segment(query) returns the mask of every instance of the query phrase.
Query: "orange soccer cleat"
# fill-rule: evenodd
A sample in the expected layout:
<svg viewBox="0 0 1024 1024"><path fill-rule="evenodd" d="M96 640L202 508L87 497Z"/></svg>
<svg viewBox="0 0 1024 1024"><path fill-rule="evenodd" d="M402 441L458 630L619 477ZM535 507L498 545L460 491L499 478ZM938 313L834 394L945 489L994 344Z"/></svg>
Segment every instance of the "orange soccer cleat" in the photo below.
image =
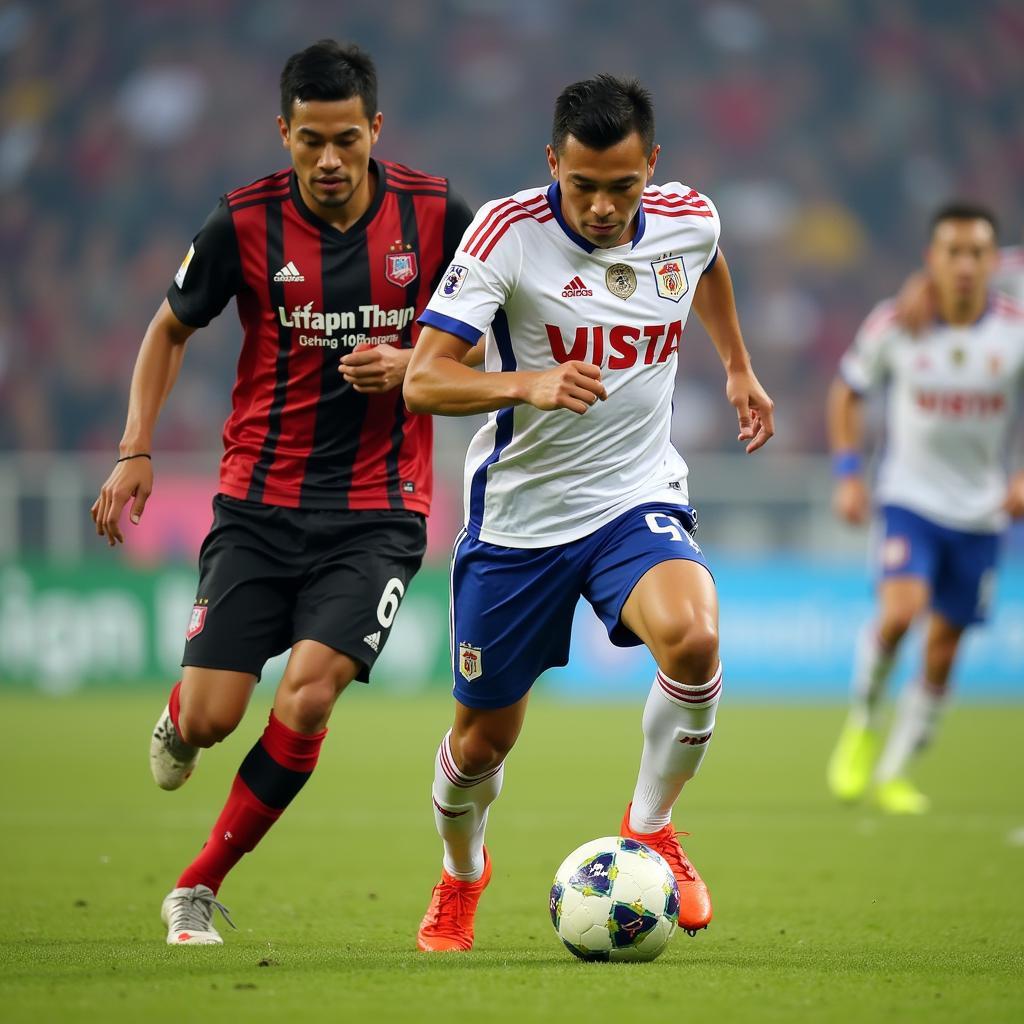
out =
<svg viewBox="0 0 1024 1024"><path fill-rule="evenodd" d="M464 882L453 878L443 868L441 880L433 889L430 905L421 923L417 937L417 948L424 952L446 952L467 951L472 948L474 939L474 919L480 896L489 883L492 872L491 861L485 846L484 851L485 864L483 875L476 882Z"/></svg>
<svg viewBox="0 0 1024 1024"><path fill-rule="evenodd" d="M620 829L620 836L641 842L662 856L672 869L678 883L680 900L678 919L679 927L692 936L699 930L707 927L712 917L712 909L709 890L681 847L677 836L684 833L676 833L671 823L654 833L645 834L634 832L629 825L631 804L626 810Z"/></svg>

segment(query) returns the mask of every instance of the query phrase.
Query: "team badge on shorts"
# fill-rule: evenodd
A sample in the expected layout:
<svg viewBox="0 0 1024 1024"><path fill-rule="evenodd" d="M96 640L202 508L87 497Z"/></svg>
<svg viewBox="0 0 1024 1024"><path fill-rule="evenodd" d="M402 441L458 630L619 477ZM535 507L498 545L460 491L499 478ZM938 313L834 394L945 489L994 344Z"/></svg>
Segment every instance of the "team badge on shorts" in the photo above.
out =
<svg viewBox="0 0 1024 1024"><path fill-rule="evenodd" d="M403 287L415 280L418 275L418 265L416 253L411 251L401 251L385 253L385 276L388 281L396 286Z"/></svg>
<svg viewBox="0 0 1024 1024"><path fill-rule="evenodd" d="M438 294L446 298L455 298L461 289L469 269L461 265L452 264L445 273L438 290Z"/></svg>
<svg viewBox="0 0 1024 1024"><path fill-rule="evenodd" d="M685 268L682 259L676 256L671 256L653 261L651 265L654 273L658 295L662 298L677 302L688 292L689 288Z"/></svg>
<svg viewBox="0 0 1024 1024"><path fill-rule="evenodd" d="M209 606L204 603L198 603L193 607L186 633L186 639L189 641L203 631Z"/></svg>
<svg viewBox="0 0 1024 1024"><path fill-rule="evenodd" d="M459 672L469 683L478 678L482 675L482 649L463 642L459 646Z"/></svg>
<svg viewBox="0 0 1024 1024"><path fill-rule="evenodd" d="M885 539L882 549L882 564L884 569L890 571L901 569L909 563L910 557L910 545L908 539L902 536L892 536Z"/></svg>
<svg viewBox="0 0 1024 1024"><path fill-rule="evenodd" d="M617 263L608 268L605 277L606 286L612 294L623 299L628 299L635 291L637 287L637 280L636 275L632 268L625 264Z"/></svg>

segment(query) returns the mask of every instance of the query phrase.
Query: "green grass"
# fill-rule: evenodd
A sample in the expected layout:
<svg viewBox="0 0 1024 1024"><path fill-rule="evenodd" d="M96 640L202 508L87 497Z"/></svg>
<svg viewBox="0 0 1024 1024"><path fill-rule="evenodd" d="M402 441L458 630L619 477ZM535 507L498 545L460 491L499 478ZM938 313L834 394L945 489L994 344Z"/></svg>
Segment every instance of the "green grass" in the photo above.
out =
<svg viewBox="0 0 1024 1024"><path fill-rule="evenodd" d="M639 706L565 707L537 700L510 763L488 836L496 873L478 914L477 949L465 956L425 957L412 951L415 930L440 866L429 801L432 755L450 716L447 700L386 701L361 691L343 698L316 776L274 831L230 876L221 893L239 926L222 948L168 948L158 918L159 902L206 835L238 763L263 725L264 708L255 706L235 737L205 756L185 790L166 795L151 784L146 763L148 733L161 697L104 695L60 700L0 695L0 880L0 1021L372 1021L635 1021L647 1016L684 1021L1024 1020L1024 848L1010 840L1024 825L1020 747L1024 708L957 708L917 776L936 806L924 820L887 820L866 809L833 806L823 788L823 766L842 713L836 708L723 706L710 758L676 811L677 824L693 833L685 845L713 890L716 920L694 940L678 933L662 958L650 965L579 964L558 944L546 915L549 880L563 856L582 841L615 831L632 786L639 745Z"/></svg>

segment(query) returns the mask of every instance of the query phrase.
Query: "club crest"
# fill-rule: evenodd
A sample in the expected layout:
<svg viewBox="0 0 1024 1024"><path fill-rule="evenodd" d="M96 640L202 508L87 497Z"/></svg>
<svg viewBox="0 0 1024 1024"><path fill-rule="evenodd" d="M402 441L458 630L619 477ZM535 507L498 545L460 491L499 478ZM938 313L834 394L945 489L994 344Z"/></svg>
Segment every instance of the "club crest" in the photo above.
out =
<svg viewBox="0 0 1024 1024"><path fill-rule="evenodd" d="M189 641L202 632L209 607L205 604L195 604L192 610L186 633L186 639Z"/></svg>
<svg viewBox="0 0 1024 1024"><path fill-rule="evenodd" d="M459 646L459 672L469 682L479 678L482 672L482 649L463 642Z"/></svg>
<svg viewBox="0 0 1024 1024"><path fill-rule="evenodd" d="M453 298L457 296L462 287L469 269L463 265L452 264L445 273L438 290L441 296L447 298Z"/></svg>
<svg viewBox="0 0 1024 1024"><path fill-rule="evenodd" d="M607 269L605 277L606 286L612 294L623 299L627 299L635 292L637 285L636 274L630 266L618 262Z"/></svg>
<svg viewBox="0 0 1024 1024"><path fill-rule="evenodd" d="M670 256L658 260L652 261L651 266L654 273L658 295L662 298L677 302L688 292L688 280L682 259L677 256Z"/></svg>
<svg viewBox="0 0 1024 1024"><path fill-rule="evenodd" d="M403 287L415 280L418 275L418 266L416 253L411 251L391 252L385 254L385 276L388 281L396 286Z"/></svg>

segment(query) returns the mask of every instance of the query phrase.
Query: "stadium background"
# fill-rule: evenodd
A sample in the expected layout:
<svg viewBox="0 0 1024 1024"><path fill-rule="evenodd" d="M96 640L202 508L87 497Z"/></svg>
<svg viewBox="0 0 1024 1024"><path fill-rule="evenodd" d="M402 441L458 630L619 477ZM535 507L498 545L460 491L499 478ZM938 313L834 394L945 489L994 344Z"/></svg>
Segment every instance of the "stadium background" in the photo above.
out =
<svg viewBox="0 0 1024 1024"><path fill-rule="evenodd" d="M724 655L733 696L783 693L804 700L840 698L857 625L870 611L866 537L831 520L823 418L823 396L841 351L872 304L890 293L918 261L929 211L951 194L981 198L1000 213L1004 244L1021 241L1024 161L1024 9L1012 2L650 2L624 12L620 3L573 0L347 3L332 10L314 2L51 2L0 6L0 687L49 691L167 684L175 675L193 592L195 554L205 529L240 334L232 309L194 339L155 441L156 492L124 549L110 553L92 533L87 512L121 435L129 376L141 334L190 241L220 193L286 164L276 133L277 77L284 57L323 34L360 42L378 61L385 126L378 153L449 177L472 205L545 179L543 155L553 98L565 83L600 70L637 74L656 97L661 179L679 178L712 194L719 206L746 336L758 373L777 402L778 436L755 460L735 453L734 423L713 349L696 323L688 325L675 406L676 441L691 463L691 495L720 585ZM374 691L401 693L443 687L447 669L446 554L461 515L461 462L473 421L443 421L437 435L437 496L428 566L408 596ZM960 672L965 697L1018 697L1024 670L1024 543L1019 529L1011 539L994 626L972 638ZM543 692L565 696L639 697L650 676L644 656L609 649L592 615L582 612L571 665L542 683Z"/></svg>

